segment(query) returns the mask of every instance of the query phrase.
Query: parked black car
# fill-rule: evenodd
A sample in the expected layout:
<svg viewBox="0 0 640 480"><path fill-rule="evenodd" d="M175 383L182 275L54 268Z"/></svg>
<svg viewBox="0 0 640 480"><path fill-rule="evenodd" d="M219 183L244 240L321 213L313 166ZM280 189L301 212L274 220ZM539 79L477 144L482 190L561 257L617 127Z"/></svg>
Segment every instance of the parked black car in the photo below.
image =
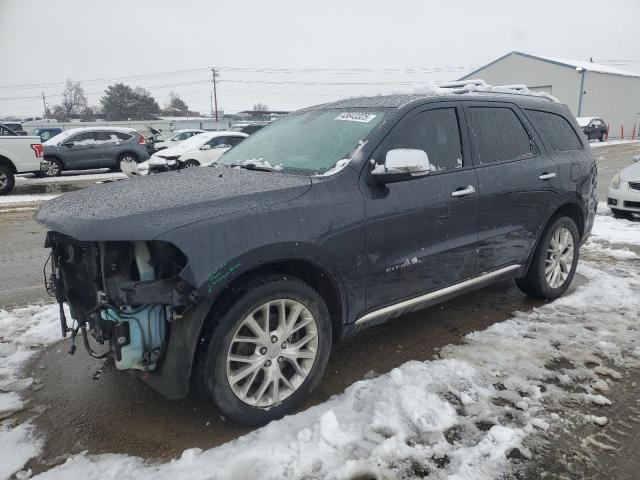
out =
<svg viewBox="0 0 640 480"><path fill-rule="evenodd" d="M44 143L44 157L41 167L42 174L49 177L58 176L65 170L78 170L104 168L115 170L121 169L121 163L130 161L139 162L146 161L149 157L144 136L133 129L114 127L92 127L88 128L79 128L66 130Z"/></svg>
<svg viewBox="0 0 640 480"><path fill-rule="evenodd" d="M596 165L582 133L567 107L537 96L451 89L448 94L383 96L351 99L304 109L277 120L221 156L216 167L187 169L94 187L62 196L40 207L35 220L48 227L46 246L52 248L52 275L48 286L60 302L68 302L78 327L71 331L64 315L61 320L64 333L90 335L101 347L88 347L92 355L113 355L117 369L135 369L142 380L169 398L184 398L193 382L208 391L224 416L245 424L262 424L292 411L306 399L323 374L333 342L390 319L498 281L513 278L524 293L551 300L563 295L574 277L580 246L590 234L596 207Z"/></svg>
<svg viewBox="0 0 640 480"><path fill-rule="evenodd" d="M588 140L598 139L600 142L604 142L607 136L607 126L605 122L601 118L595 117L578 117L577 120Z"/></svg>
<svg viewBox="0 0 640 480"><path fill-rule="evenodd" d="M27 134L22 127L22 123L18 122L2 122L0 125L1 126L5 128L14 133L14 135L25 135Z"/></svg>

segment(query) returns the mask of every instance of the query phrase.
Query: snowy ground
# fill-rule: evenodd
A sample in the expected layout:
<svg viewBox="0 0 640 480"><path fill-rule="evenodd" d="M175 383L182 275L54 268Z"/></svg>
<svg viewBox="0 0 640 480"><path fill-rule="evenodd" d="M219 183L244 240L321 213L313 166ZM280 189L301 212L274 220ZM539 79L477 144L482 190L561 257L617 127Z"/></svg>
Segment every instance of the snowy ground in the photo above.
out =
<svg viewBox="0 0 640 480"><path fill-rule="evenodd" d="M605 147L613 146L617 145L634 144L640 143L640 140L619 140L621 139L615 140L607 140L604 142L599 142L598 140L594 140L589 142L592 149L595 149Z"/></svg>
<svg viewBox="0 0 640 480"><path fill-rule="evenodd" d="M186 450L178 460L156 465L139 458L122 455L76 455L36 478L51 479L84 478L224 479L281 478L410 478L419 477L480 480L498 477L508 465L511 457L528 458L531 454L523 442L541 432L581 423L606 424L609 387L629 369L640 367L640 258L636 252L640 244L640 222L613 219L605 208L600 208L592 239L583 249L578 272L587 280L567 296L529 312L515 312L511 319L467 336L465 345L443 347L438 358L428 362L409 362L384 375L357 382L327 402L271 424L220 447L204 451L197 449ZM20 370L41 346L58 340L57 308L47 304L0 313L0 392L0 418L7 417L0 426L0 478L22 469L30 458L36 456L44 441L25 418L20 424L15 413L24 407L19 391L40 386L20 376ZM597 416L590 413L595 404L603 409Z"/></svg>

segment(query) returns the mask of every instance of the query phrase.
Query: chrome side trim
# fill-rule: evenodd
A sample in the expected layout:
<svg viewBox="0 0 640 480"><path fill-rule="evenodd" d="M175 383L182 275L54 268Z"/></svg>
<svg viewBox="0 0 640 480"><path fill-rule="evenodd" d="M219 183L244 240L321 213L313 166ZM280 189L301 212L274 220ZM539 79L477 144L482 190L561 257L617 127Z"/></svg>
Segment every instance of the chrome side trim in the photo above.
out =
<svg viewBox="0 0 640 480"><path fill-rule="evenodd" d="M435 291L382 308L369 313L359 318L355 323L357 325L364 323L384 315L421 303L431 301L455 292L478 284L492 279L521 268L520 264L514 264L494 271L488 272L442 289Z"/></svg>

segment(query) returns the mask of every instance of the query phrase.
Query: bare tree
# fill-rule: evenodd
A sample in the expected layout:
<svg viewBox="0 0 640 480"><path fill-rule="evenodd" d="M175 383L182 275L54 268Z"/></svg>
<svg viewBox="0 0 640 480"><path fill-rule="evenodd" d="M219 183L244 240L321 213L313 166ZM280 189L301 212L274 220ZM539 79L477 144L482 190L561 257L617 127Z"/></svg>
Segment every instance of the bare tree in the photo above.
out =
<svg viewBox="0 0 640 480"><path fill-rule="evenodd" d="M81 86L80 82L75 82L70 79L67 79L63 93L63 98L58 112L68 119L74 116L80 116L84 112L86 112L88 105L87 99L85 95L84 90Z"/></svg>
<svg viewBox="0 0 640 480"><path fill-rule="evenodd" d="M269 109L269 108L266 104L258 103L253 105L253 110L256 111L268 111Z"/></svg>

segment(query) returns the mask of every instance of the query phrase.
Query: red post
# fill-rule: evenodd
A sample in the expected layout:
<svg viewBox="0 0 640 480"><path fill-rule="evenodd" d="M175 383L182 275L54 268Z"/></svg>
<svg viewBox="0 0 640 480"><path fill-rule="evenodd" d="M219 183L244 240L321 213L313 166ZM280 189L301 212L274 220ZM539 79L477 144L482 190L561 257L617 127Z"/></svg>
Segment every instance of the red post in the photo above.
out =
<svg viewBox="0 0 640 480"><path fill-rule="evenodd" d="M607 124L605 135L606 135L606 136L607 141L609 137L610 125L611 124Z"/></svg>
<svg viewBox="0 0 640 480"><path fill-rule="evenodd" d="M635 140L636 134L636 126L634 125L632 132L632 138L630 139Z"/></svg>

